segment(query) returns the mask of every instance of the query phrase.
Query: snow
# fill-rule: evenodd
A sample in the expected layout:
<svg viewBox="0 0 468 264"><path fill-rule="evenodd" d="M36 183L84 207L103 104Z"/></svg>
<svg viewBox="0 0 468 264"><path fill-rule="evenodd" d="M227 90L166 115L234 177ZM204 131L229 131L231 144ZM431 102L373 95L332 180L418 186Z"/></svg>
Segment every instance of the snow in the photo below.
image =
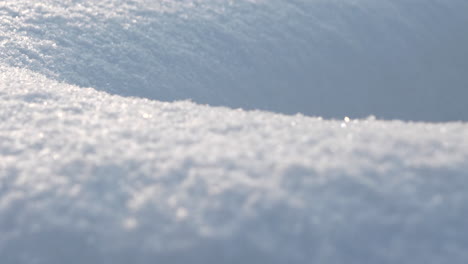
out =
<svg viewBox="0 0 468 264"><path fill-rule="evenodd" d="M364 118L371 114L379 118L433 121L468 121L468 77L468 37L466 33L468 2L464 0L378 0L291 0L233 0L118 0L90 1L52 0L37 2L30 0L9 0L0 2L0 40L2 44L0 56L7 65L30 69L60 81L127 96L136 96L165 101L190 99L198 103L248 109L260 109L289 114L299 113L330 118Z"/></svg>
<svg viewBox="0 0 468 264"><path fill-rule="evenodd" d="M461 264L468 259L465 218L467 213L468 127L466 123L429 124L382 121L372 118L361 120L324 120L300 115L288 116L265 112L236 110L198 105L190 102L167 103L134 98L125 98L61 83L23 69L3 67L1 73L3 80L1 97L0 151L0 254L5 263L152 263L156 262L171 263L286 263L439 263L443 260Z"/></svg>
<svg viewBox="0 0 468 264"><path fill-rule="evenodd" d="M468 230L465 219L468 215L468 128L467 83L468 36L462 33L467 24L467 1L341 0L178 1L174 0L76 1L55 1L7 0L0 5L0 263L39 264L78 263L303 263L409 263L413 264L468 263Z"/></svg>

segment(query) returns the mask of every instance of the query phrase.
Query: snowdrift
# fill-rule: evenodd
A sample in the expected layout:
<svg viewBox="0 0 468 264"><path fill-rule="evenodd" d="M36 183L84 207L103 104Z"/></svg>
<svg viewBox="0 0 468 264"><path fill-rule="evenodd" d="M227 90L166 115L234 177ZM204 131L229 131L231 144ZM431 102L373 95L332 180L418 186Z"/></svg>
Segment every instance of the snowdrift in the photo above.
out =
<svg viewBox="0 0 468 264"><path fill-rule="evenodd" d="M287 116L263 112L249 112L197 105L189 102L168 103L121 97L59 83L26 70L2 68L0 144L0 254L3 263L331 263L465 263L467 259L467 218L468 125L464 123L429 124L380 121L372 119L343 121L330 121L302 116Z"/></svg>
<svg viewBox="0 0 468 264"><path fill-rule="evenodd" d="M48 264L71 263L111 264L190 263L321 263L328 264L351 263L467 264L468 230L465 219L468 215L468 124L464 122L431 123L381 120L380 117L408 120L444 121L467 120L468 50L467 22L468 2L460 0L445 1L365 0L302 0L200 1L156 0L53 1L9 0L0 2L0 262L7 264Z"/></svg>
<svg viewBox="0 0 468 264"><path fill-rule="evenodd" d="M380 118L434 121L468 120L468 76L468 35L465 30L468 23L468 2L464 0L441 1L437 0L412 1L406 0L359 1L299 0L228 1L204 0L178 1L174 0L104 1L46 1L17 0L1 2L0 7L0 38L2 42L1 59L10 66L25 67L60 81L127 96L136 96L166 101L189 99L199 103L249 109L260 109L291 114L299 112L308 115L338 118L376 116Z"/></svg>

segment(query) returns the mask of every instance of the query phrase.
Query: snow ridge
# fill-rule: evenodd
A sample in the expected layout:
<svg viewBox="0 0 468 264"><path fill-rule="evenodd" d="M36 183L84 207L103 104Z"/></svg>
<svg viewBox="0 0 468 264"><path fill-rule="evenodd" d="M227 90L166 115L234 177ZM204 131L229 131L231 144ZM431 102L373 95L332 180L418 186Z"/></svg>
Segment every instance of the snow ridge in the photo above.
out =
<svg viewBox="0 0 468 264"><path fill-rule="evenodd" d="M468 244L465 220L467 216L468 127L466 123L429 124L369 119L344 121L239 110L202 106L189 102L166 103L134 98L125 98L57 82L24 69L1 67L0 163L0 255L4 263L193 263L408 263L465 263L468 258L465 248Z"/></svg>

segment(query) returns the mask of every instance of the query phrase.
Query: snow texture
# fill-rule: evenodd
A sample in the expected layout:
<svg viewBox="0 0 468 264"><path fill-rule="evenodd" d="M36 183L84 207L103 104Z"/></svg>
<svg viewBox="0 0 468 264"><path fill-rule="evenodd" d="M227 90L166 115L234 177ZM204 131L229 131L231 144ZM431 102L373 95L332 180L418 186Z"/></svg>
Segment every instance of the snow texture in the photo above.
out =
<svg viewBox="0 0 468 264"><path fill-rule="evenodd" d="M468 260L467 212L468 125L464 123L429 124L380 121L371 118L364 120L329 121L300 115L292 116L202 106L187 102L168 103L121 97L59 83L26 70L2 68L0 144L0 253L3 263L337 263L463 263Z"/></svg>
<svg viewBox="0 0 468 264"><path fill-rule="evenodd" d="M346 116L363 118L371 114L379 118L434 121L468 121L468 33L468 0L250 0L112 0L96 1L51 0L38 2L30 0L7 0L0 3L0 54L2 61L11 66L25 67L57 80L127 96L136 96L166 101L190 99L198 103L248 109L261 109L290 114L299 112L308 115L338 118Z"/></svg>
<svg viewBox="0 0 468 264"><path fill-rule="evenodd" d="M382 120L364 116L439 121L467 120L468 38L466 33L468 1L341 0L183 1L170 0L80 1L55 1L9 0L0 2L0 260L1 264L75 264L226 263L421 264L468 264L468 122L432 123ZM329 120L309 115L336 117ZM298 111L304 114L284 115Z"/></svg>

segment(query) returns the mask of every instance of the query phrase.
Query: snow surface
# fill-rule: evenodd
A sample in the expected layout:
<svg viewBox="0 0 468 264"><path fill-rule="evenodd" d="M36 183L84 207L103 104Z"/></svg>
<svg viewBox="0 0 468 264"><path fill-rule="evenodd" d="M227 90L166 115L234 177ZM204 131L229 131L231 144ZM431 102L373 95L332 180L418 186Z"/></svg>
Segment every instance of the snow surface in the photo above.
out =
<svg viewBox="0 0 468 264"><path fill-rule="evenodd" d="M167 101L190 99L199 103L248 109L260 109L291 114L299 112L309 115L338 118L345 116L364 118L371 114L379 118L434 121L468 121L468 33L468 0L250 0L119 0L89 1L55 0L42 1L22 0L5 0L0 2L0 57L7 65L28 68L54 79L81 86L86 86L121 95L129 95Z"/></svg>
<svg viewBox="0 0 468 264"><path fill-rule="evenodd" d="M9 0L0 2L0 260L1 264L122 263L300 263L362 263L468 264L468 122L430 123L380 120L373 117L353 119L373 114L379 117L438 121L467 120L468 38L466 33L468 1L338 0L178 1L174 0L76 1L55 1ZM311 114L340 119L322 119ZM283 115L299 111L304 114ZM271 110L278 113L247 109Z"/></svg>
<svg viewBox="0 0 468 264"><path fill-rule="evenodd" d="M372 119L343 121L306 117L301 115L287 116L264 112L250 112L197 105L189 102L166 103L144 99L126 98L60 83L24 69L3 67L0 99L2 103L0 135L0 254L4 263L313 263L465 263L468 259L467 215L468 127L466 123L427 124L381 121Z"/></svg>

